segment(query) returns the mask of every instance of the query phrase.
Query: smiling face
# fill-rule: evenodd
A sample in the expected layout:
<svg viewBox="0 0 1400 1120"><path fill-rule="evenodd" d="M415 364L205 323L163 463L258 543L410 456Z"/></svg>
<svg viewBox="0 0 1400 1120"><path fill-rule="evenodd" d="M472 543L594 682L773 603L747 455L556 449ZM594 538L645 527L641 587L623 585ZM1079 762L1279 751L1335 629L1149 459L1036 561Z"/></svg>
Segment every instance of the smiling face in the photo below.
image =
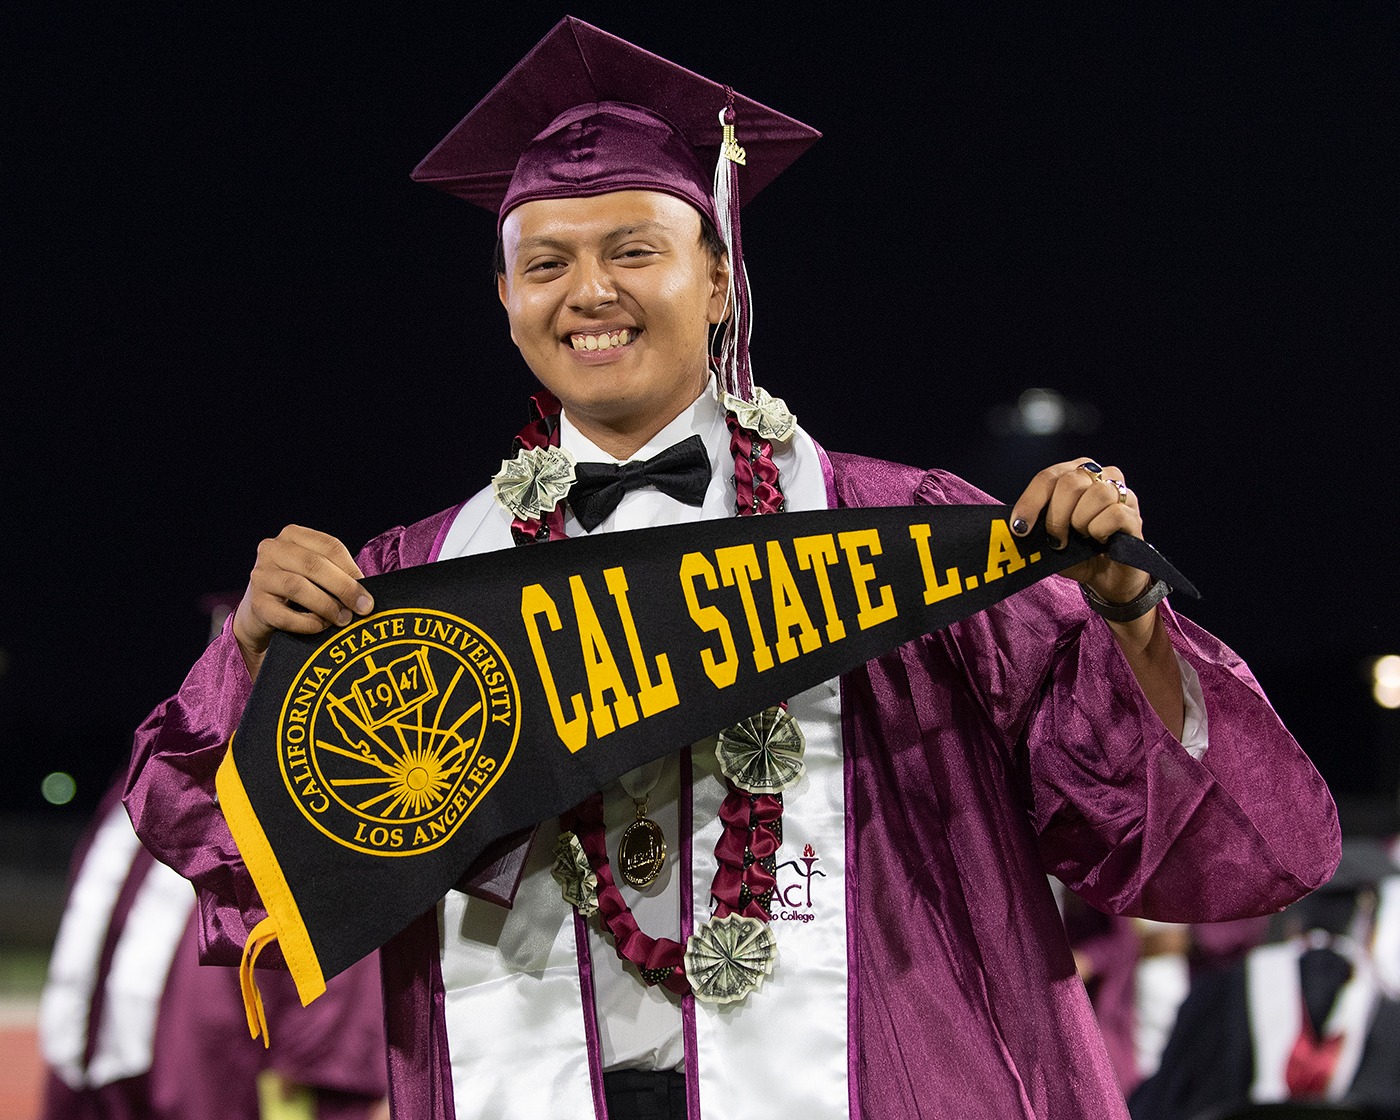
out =
<svg viewBox="0 0 1400 1120"><path fill-rule="evenodd" d="M512 338L538 380L559 399L571 422L598 446L620 460L628 457L697 398L708 379L708 331L724 315L729 266L701 243L701 216L690 204L658 191L623 191L590 197L529 201L510 211L502 226L505 271L497 277L500 298L508 314Z"/></svg>

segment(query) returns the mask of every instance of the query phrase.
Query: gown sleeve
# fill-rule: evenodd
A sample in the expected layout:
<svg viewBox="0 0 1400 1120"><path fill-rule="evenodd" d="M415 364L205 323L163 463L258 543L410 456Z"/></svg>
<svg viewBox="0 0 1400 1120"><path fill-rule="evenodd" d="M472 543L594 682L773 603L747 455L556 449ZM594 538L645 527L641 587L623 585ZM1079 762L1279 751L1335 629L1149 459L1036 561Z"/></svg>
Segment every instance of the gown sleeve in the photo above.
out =
<svg viewBox="0 0 1400 1120"><path fill-rule="evenodd" d="M200 917L199 955L205 964L238 964L250 929L267 915L216 801L215 776L253 688L232 630L232 616L193 667L176 694L158 705L136 731L124 799L138 836L155 857L189 879L197 889ZM401 551L405 530L399 527L374 538L355 558L367 577L403 566ZM271 964L281 957L275 944L263 956Z"/></svg>
<svg viewBox="0 0 1400 1120"><path fill-rule="evenodd" d="M1164 604L1160 614L1179 659L1196 671L1209 727L1209 745L1198 760L1163 725L1138 685L1106 622L1086 607L1073 581L1053 576L944 633L947 648L1021 773L1044 868L1101 911L1179 922L1218 921L1276 911L1328 879L1340 857L1340 835L1334 803L1322 779L1278 718L1245 663L1227 646ZM915 500L937 503L989 501L982 493L944 472L929 472Z"/></svg>

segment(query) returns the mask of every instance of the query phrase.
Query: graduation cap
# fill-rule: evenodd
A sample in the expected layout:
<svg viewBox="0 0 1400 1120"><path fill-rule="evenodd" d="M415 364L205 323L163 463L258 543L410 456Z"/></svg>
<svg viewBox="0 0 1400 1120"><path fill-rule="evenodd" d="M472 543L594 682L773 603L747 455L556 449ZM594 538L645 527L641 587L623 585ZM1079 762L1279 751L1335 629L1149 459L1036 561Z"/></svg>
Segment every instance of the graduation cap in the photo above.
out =
<svg viewBox="0 0 1400 1120"><path fill-rule="evenodd" d="M1400 869L1391 859L1384 845L1378 840L1368 837L1347 837L1343 839L1341 860L1331 879L1291 906L1287 912L1302 930L1322 930L1336 934L1346 934L1351 927L1358 900L1364 892L1377 890L1384 880L1400 874Z"/></svg>
<svg viewBox="0 0 1400 1120"><path fill-rule="evenodd" d="M565 16L416 167L411 177L495 212L499 223L518 204L541 199L584 197L625 190L655 190L687 201L714 224L727 247L731 263L731 307L720 363L725 390L748 399L752 396L747 350L750 310L739 228L738 210L818 139L821 133L726 87L575 18Z"/></svg>
<svg viewBox="0 0 1400 1120"><path fill-rule="evenodd" d="M1400 874L1400 869L1392 860L1384 844L1373 837L1348 837L1343 840L1341 859L1331 879L1317 888L1315 893L1353 895L1363 890L1376 888L1383 880Z"/></svg>

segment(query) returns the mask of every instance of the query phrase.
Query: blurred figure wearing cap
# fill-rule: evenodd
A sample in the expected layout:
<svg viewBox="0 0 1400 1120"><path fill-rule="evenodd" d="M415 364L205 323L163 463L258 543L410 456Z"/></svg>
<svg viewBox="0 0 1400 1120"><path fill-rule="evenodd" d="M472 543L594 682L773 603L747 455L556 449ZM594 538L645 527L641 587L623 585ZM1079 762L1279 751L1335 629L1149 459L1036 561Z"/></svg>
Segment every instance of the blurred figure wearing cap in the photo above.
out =
<svg viewBox="0 0 1400 1120"><path fill-rule="evenodd" d="M1234 968L1200 974L1183 1004L1157 1074L1143 1084L1131 1098L1131 1115L1138 1120L1223 1116L1249 1103L1324 1101L1372 1110L1364 1115L1400 1115L1400 1003L1387 987L1371 951L1378 888L1400 872L1376 840L1358 838L1345 841L1341 862L1332 880L1285 913L1288 940L1255 948Z"/></svg>
<svg viewBox="0 0 1400 1120"><path fill-rule="evenodd" d="M723 781L709 743L627 776L570 816L585 848L617 854L625 827L642 817L669 840L660 873L618 887L601 873L597 914L575 914L551 877L557 826L471 870L456 891L382 950L392 1097L399 1118L764 1117L1114 1117L1124 1109L1044 876L1047 869L1102 909L1185 922L1276 911L1327 878L1337 859L1336 815L1325 787L1234 653L1160 603L1166 589L1135 569L1096 559L1039 586L788 701L806 737L806 776L781 799L761 800ZM752 379L739 207L818 138L814 130L586 24L566 18L421 163L413 176L498 213L498 288L513 338L540 385L501 476L455 509L375 539L354 558L335 538L293 525L261 546L245 597L225 634L139 733L127 801L142 836L201 888L210 955L234 959L261 911L209 790L273 631L315 632L373 608L358 579L390 568L616 530L837 506L989 502L987 496L952 475L825 451ZM1142 533L1137 501L1118 471L1083 458L1049 467L1032 480L1012 512L1017 533L1046 512L1051 533ZM777 964L757 989L716 991L685 968L684 942L710 928L712 902L771 924ZM542 463L577 481L552 488Z"/></svg>

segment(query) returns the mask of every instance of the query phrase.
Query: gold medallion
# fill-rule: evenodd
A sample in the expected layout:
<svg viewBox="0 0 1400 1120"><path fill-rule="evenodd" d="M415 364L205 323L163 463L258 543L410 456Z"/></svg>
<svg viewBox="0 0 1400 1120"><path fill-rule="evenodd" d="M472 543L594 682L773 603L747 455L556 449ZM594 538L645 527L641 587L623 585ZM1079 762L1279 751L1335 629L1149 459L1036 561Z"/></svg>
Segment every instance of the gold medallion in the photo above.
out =
<svg viewBox="0 0 1400 1120"><path fill-rule="evenodd" d="M656 822L646 817L639 805L638 817L625 830L618 846L617 859L620 872L625 882L632 887L640 889L648 886L656 880L662 869L667 849L663 831Z"/></svg>

